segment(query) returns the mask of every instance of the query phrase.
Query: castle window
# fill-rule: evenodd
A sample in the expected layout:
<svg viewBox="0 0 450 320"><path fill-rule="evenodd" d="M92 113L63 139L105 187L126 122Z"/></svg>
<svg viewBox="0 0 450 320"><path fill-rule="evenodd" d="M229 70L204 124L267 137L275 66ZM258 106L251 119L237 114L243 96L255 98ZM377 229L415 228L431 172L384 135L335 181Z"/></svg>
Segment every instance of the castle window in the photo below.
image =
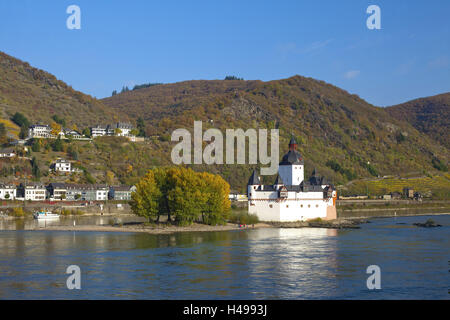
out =
<svg viewBox="0 0 450 320"><path fill-rule="evenodd" d="M286 205L286 209L287 208L290 206Z"/></svg>
<svg viewBox="0 0 450 320"><path fill-rule="evenodd" d="M303 204L301 204L300 207L303 208Z"/></svg>
<svg viewBox="0 0 450 320"><path fill-rule="evenodd" d="M268 206L271 208L274 206L271 204Z"/></svg>
<svg viewBox="0 0 450 320"><path fill-rule="evenodd" d="M310 205L308 205L308 208L310 208Z"/></svg>
<svg viewBox="0 0 450 320"><path fill-rule="evenodd" d="M316 204L316 209L318 206L318 204Z"/></svg>

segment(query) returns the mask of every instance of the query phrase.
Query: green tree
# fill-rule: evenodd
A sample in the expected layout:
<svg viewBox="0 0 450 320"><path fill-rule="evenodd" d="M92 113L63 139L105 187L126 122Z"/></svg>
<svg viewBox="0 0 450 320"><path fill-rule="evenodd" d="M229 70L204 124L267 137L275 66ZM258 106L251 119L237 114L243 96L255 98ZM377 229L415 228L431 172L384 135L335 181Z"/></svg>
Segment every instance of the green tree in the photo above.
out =
<svg viewBox="0 0 450 320"><path fill-rule="evenodd" d="M41 143L40 139L33 139L33 141L32 148L31 148L33 152L40 152L41 144Z"/></svg>
<svg viewBox="0 0 450 320"><path fill-rule="evenodd" d="M0 138L3 137L5 137L7 133L6 127L4 123L0 123Z"/></svg>
<svg viewBox="0 0 450 320"><path fill-rule="evenodd" d="M63 150L63 145L62 141L59 136L53 143L52 146L53 151L58 152L62 152Z"/></svg>
<svg viewBox="0 0 450 320"><path fill-rule="evenodd" d="M74 160L78 160L79 156L78 155L78 151L76 147L75 148L72 144L68 146L67 152L72 159Z"/></svg>
<svg viewBox="0 0 450 320"><path fill-rule="evenodd" d="M36 157L33 157L31 161L32 169L32 173L36 180L39 180L41 176L40 170L38 165Z"/></svg>
<svg viewBox="0 0 450 320"><path fill-rule="evenodd" d="M146 130L144 121L142 117L139 117L137 120L137 128L139 132L138 135L139 136L145 137L146 135Z"/></svg>
<svg viewBox="0 0 450 320"><path fill-rule="evenodd" d="M89 137L91 136L91 133L89 128L85 128L82 133L84 136Z"/></svg>
<svg viewBox="0 0 450 320"><path fill-rule="evenodd" d="M11 119L14 123L15 123L20 127L24 126L24 127L28 128L30 125L30 123L28 119L22 114L18 112L16 112Z"/></svg>
<svg viewBox="0 0 450 320"><path fill-rule="evenodd" d="M52 118L55 122L59 124L63 127L66 127L66 120L63 118L61 118L57 115L53 115Z"/></svg>
<svg viewBox="0 0 450 320"><path fill-rule="evenodd" d="M19 135L19 139L23 139L27 138L28 134L28 129L27 127L23 125L20 130Z"/></svg>

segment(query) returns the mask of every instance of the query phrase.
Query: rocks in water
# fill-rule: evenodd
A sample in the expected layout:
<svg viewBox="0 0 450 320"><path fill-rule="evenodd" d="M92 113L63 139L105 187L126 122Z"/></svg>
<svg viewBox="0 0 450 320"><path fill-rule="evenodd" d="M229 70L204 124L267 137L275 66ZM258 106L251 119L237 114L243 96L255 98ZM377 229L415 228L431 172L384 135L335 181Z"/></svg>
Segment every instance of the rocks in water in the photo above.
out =
<svg viewBox="0 0 450 320"><path fill-rule="evenodd" d="M328 221L320 219L315 219L307 221L287 222L269 222L273 227L284 228L300 228L304 227L321 228L325 228L342 229L347 228L356 229L360 228L359 224L368 222L365 220L357 219L347 220L343 220L337 219Z"/></svg>
<svg viewBox="0 0 450 320"><path fill-rule="evenodd" d="M429 219L424 223L414 223L413 225L420 227L430 228L435 227L441 227L441 225L436 223L436 222L431 219Z"/></svg>
<svg viewBox="0 0 450 320"><path fill-rule="evenodd" d="M307 227L309 226L308 222L302 221L297 221L295 222L270 222L268 223L274 227L281 228L298 228Z"/></svg>

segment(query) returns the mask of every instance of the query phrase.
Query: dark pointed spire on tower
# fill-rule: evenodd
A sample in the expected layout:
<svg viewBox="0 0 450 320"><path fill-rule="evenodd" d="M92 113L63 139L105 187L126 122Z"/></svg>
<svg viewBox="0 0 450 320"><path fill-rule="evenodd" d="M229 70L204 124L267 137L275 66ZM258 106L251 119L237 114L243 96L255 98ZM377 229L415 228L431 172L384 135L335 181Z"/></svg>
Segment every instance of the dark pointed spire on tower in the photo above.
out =
<svg viewBox="0 0 450 320"><path fill-rule="evenodd" d="M293 135L292 135L291 139L289 143L289 150L296 150L297 148L297 143Z"/></svg>
<svg viewBox="0 0 450 320"><path fill-rule="evenodd" d="M258 178L257 172L258 171L254 170L248 182L248 185L258 185L262 184L260 182L259 176Z"/></svg>

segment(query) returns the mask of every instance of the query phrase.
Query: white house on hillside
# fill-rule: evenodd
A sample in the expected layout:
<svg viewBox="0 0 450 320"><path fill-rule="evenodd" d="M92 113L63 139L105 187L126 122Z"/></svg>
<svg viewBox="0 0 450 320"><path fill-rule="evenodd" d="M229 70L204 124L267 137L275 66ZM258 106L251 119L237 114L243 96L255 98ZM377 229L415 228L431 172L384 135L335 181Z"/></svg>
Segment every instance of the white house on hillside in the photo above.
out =
<svg viewBox="0 0 450 320"><path fill-rule="evenodd" d="M51 133L52 130L50 126L46 125L36 124L29 127L29 138L52 138L54 137Z"/></svg>
<svg viewBox="0 0 450 320"><path fill-rule="evenodd" d="M16 154L15 150L11 148L6 148L8 149L4 149L0 150L0 158L12 158L16 156Z"/></svg>
<svg viewBox="0 0 450 320"><path fill-rule="evenodd" d="M15 185L0 184L0 199L3 200L14 200L17 196L17 189Z"/></svg>
<svg viewBox="0 0 450 320"><path fill-rule="evenodd" d="M54 170L58 172L71 172L71 164L68 160L62 159L57 159L54 165Z"/></svg>
<svg viewBox="0 0 450 320"><path fill-rule="evenodd" d="M92 137L107 136L124 136L128 137L132 136L131 131L135 128L130 123L118 122L112 125L103 126L99 125L90 128ZM115 133L117 129L119 129L119 133Z"/></svg>

